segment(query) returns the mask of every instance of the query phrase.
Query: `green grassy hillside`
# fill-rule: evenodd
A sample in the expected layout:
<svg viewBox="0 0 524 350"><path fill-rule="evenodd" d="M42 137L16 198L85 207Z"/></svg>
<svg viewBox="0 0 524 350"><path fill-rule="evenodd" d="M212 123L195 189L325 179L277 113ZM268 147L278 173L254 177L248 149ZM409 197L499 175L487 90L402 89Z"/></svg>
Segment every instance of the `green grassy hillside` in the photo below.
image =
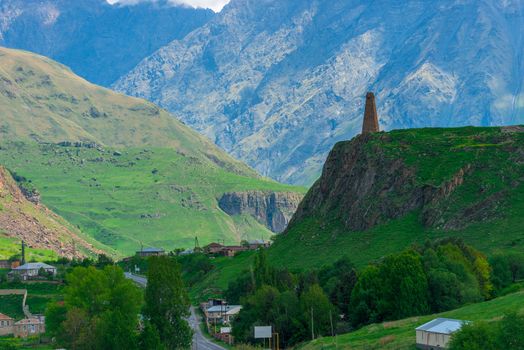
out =
<svg viewBox="0 0 524 350"><path fill-rule="evenodd" d="M305 193L305 189L282 185L261 177L244 164L233 159L206 139L188 128L166 112L145 101L125 96L91 84L76 76L67 68L46 58L31 53L0 48L0 163L27 179L40 192L43 203L93 238L109 251L115 250L118 255L128 255L143 246L160 246L166 249L178 247L193 247L195 235L202 245L219 239L229 243L237 243L242 238L267 238L272 234L266 227L251 219L229 216L219 209L216 201L224 192L255 190Z"/></svg>
<svg viewBox="0 0 524 350"><path fill-rule="evenodd" d="M467 243L488 254L500 251L523 250L524 243L524 127L502 128L412 129L375 134L366 140L357 139L337 144L330 157L321 178L308 193L287 231L278 238L270 250L270 257L274 264L297 268L317 267L334 261L345 254L359 267L372 260L404 249L411 244L442 237L462 237ZM345 164L350 161L343 157L357 148L355 171L349 173ZM353 222L360 220L366 224L369 217L377 218L370 228L357 230L351 228ZM381 166L382 162L396 164L398 170L389 174L389 164ZM368 192L355 195L363 187L369 188ZM402 185L395 187L402 177L407 179ZM346 199L352 196L357 199L347 204ZM460 178L461 169L466 169ZM365 181L374 183L370 187ZM356 212L352 217L348 212Z"/></svg>
<svg viewBox="0 0 524 350"><path fill-rule="evenodd" d="M216 198L225 192L254 189L274 191L293 191L297 189L269 181L235 174L166 148L129 148L116 152L110 148L99 149L13 143L2 146L0 153L0 162L29 179L42 194L42 199L48 206L102 244L110 247L123 254L134 252L142 243L146 246L159 246L171 249L178 247L192 247L196 235L202 245L221 238L228 243L238 242L241 237L256 238L268 238L272 233L254 220L249 221L250 225L229 216L219 209Z"/></svg>
<svg viewBox="0 0 524 350"><path fill-rule="evenodd" d="M415 344L415 328L437 317L442 317L474 321L488 321L500 319L504 314L512 312L524 313L524 292L520 292L501 297L485 302L466 306L462 308L439 314L418 317L414 317L402 320L369 325L353 332L334 337L329 337L321 338L303 345L298 348L302 350L328 349L369 350L373 349L406 350L416 349Z"/></svg>

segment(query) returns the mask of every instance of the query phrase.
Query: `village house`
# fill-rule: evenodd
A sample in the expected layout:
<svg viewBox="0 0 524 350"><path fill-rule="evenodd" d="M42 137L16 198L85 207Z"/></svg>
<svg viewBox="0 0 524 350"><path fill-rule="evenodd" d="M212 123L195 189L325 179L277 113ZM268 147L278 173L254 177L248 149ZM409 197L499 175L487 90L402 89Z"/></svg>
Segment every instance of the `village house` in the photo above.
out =
<svg viewBox="0 0 524 350"><path fill-rule="evenodd" d="M14 319L4 314L0 313L0 336L3 336L13 334Z"/></svg>
<svg viewBox="0 0 524 350"><path fill-rule="evenodd" d="M242 306L238 305L231 305L224 304L220 305L216 305L206 309L204 313L205 313L206 321L208 325L230 324L232 320L236 317L242 308Z"/></svg>
<svg viewBox="0 0 524 350"><path fill-rule="evenodd" d="M141 257L160 256L165 255L165 253L164 249L159 248L155 248L151 247L152 248L147 248L141 249L141 250L136 252L137 255Z"/></svg>
<svg viewBox="0 0 524 350"><path fill-rule="evenodd" d="M45 321L44 317L37 318L37 317L23 319L15 323L13 329L13 333L14 337L18 337L23 338L36 335L45 333Z"/></svg>
<svg viewBox="0 0 524 350"><path fill-rule="evenodd" d="M416 344L417 348L425 350L434 350L447 348L447 346L453 333L457 332L463 325L469 323L466 321L444 318L437 318L416 328Z"/></svg>
<svg viewBox="0 0 524 350"><path fill-rule="evenodd" d="M269 248L271 244L271 241L266 241L259 239L254 239L256 240L251 240L245 241L243 245L247 247L250 250L256 250L260 248Z"/></svg>
<svg viewBox="0 0 524 350"><path fill-rule="evenodd" d="M23 280L33 279L39 276L39 272L42 271L56 277L57 271L56 267L43 263L37 262L39 263L27 263L12 269L9 274L11 277L17 275Z"/></svg>
<svg viewBox="0 0 524 350"><path fill-rule="evenodd" d="M216 243L211 243L209 244L203 248L205 254L216 254L221 252L224 247L222 244Z"/></svg>

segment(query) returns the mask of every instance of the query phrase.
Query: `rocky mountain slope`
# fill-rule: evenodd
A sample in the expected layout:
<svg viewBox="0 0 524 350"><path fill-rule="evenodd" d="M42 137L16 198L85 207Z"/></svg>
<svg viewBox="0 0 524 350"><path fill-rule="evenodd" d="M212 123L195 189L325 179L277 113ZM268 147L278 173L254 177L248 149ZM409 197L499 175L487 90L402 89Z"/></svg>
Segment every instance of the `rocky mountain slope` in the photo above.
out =
<svg viewBox="0 0 524 350"><path fill-rule="evenodd" d="M31 248L36 248L50 250L69 258L86 256L86 254L96 254L102 251L81 236L80 232L65 220L54 213L41 203L35 201L34 195L28 199L21 190L10 174L5 168L0 166L0 233L4 236L15 239L18 243L22 240Z"/></svg>
<svg viewBox="0 0 524 350"><path fill-rule="evenodd" d="M421 0L395 1L327 0L233 0L215 18L183 39L173 41L146 59L113 86L120 92L149 99L173 112L186 123L210 138L227 151L245 161L261 173L289 183L310 184L316 179L328 152L337 141L348 139L359 132L365 92L369 90L376 92L382 127L386 129L437 126L458 126L467 125L490 126L523 123L524 97L522 91L524 64L524 3L519 0L440 0L430 3Z"/></svg>
<svg viewBox="0 0 524 350"><path fill-rule="evenodd" d="M193 30L201 26L215 15L211 10L202 10L173 6L166 0L150 2L146 1L130 6L109 5L106 0L1 0L0 5L0 45L4 46L32 51L52 58L72 68L76 73L92 82L107 86L131 69L143 59L161 47L176 39L180 39Z"/></svg>
<svg viewBox="0 0 524 350"><path fill-rule="evenodd" d="M91 84L75 75L65 67L41 56L22 51L0 48L0 163L28 180L40 191L42 202L104 246L114 249L120 254L128 254L142 245L169 248L193 246L196 235L203 244L219 239L235 244L244 236L251 238L270 237L271 229L253 219L248 221L227 214L219 208L217 199L225 193L250 191L279 192L304 192L301 188L283 185L262 177L246 165L233 159L209 141L187 127L163 110L148 102L125 96Z"/></svg>
<svg viewBox="0 0 524 350"><path fill-rule="evenodd" d="M524 158L524 125L498 128L415 129L360 135L349 141L337 143L327 158L321 177L308 192L286 230L271 249L271 255L277 260L282 253L299 263L306 255L315 253L315 259L309 259L313 264L346 255L358 262L380 257L390 252L402 250L413 243L445 236L461 237L483 251L522 249L524 245Z"/></svg>
<svg viewBox="0 0 524 350"><path fill-rule="evenodd" d="M248 192L239 192L225 193L218 201L220 208L228 214L233 216L246 214L256 218L256 220L273 231L279 233L283 231L287 226L292 216L295 212L303 196L295 192L290 192L286 193L282 192L278 193L274 192L250 191Z"/></svg>

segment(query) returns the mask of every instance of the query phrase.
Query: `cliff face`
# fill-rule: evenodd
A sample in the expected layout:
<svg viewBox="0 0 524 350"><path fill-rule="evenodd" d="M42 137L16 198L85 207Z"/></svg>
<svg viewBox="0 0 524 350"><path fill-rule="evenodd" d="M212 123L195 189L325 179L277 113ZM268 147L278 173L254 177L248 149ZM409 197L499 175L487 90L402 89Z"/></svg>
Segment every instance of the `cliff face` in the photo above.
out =
<svg viewBox="0 0 524 350"><path fill-rule="evenodd" d="M219 207L230 216L248 214L254 217L257 221L276 233L284 231L290 219L296 210L303 196L301 194L288 192L275 192L250 191L246 192L235 192L225 193L218 201Z"/></svg>
<svg viewBox="0 0 524 350"><path fill-rule="evenodd" d="M522 123L524 114L524 73L524 41L520 35L524 29L524 3L520 0L435 0L430 7L422 0L395 1L329 0L233 0L208 23L179 40L173 41L142 61L114 84L115 89L130 95L146 98L169 110L188 125L206 135L224 149L265 175L284 182L309 185L317 178L326 156L336 142L349 139L361 131L362 103L366 91L375 91L382 129L417 128L430 126L499 125Z"/></svg>
<svg viewBox="0 0 524 350"><path fill-rule="evenodd" d="M308 217L320 218L321 222L340 221L350 231L362 231L394 219L400 218L411 212L418 213L420 223L425 227L449 230L461 229L472 223L485 221L505 215L511 207L511 194L523 186L524 160L524 128L520 127L498 128L426 129L400 131L359 136L350 141L337 143L331 152L324 166L322 175L307 194L290 223L290 227Z"/></svg>
<svg viewBox="0 0 524 350"><path fill-rule="evenodd" d="M73 227L60 217L43 205L36 202L36 198L33 194L28 197L22 191L6 169L0 166L0 232L6 235L20 240L24 240L29 247L53 250L59 255L71 258L85 256L84 252L88 251L97 254L102 252L75 234Z"/></svg>

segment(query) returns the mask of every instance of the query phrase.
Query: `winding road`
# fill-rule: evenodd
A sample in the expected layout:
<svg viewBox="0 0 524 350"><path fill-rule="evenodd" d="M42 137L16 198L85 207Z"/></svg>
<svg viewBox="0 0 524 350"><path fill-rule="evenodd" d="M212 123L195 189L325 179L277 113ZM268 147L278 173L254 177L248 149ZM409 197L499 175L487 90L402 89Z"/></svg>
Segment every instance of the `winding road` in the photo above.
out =
<svg viewBox="0 0 524 350"><path fill-rule="evenodd" d="M195 308L191 305L190 312L190 316L188 320L189 323L194 332L193 338L192 349L195 350L226 350L225 348L207 339L202 332L200 325L201 322L200 317L196 312ZM146 288L147 284L147 278L140 276L127 272L125 272L125 277L133 281L142 287Z"/></svg>

